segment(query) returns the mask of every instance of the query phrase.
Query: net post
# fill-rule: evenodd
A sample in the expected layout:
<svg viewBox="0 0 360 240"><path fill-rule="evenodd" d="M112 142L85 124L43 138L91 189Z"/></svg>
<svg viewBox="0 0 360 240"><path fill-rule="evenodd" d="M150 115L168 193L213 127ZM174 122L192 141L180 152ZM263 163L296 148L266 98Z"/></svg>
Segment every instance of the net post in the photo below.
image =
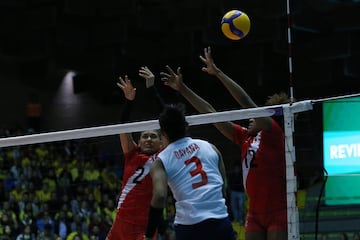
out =
<svg viewBox="0 0 360 240"><path fill-rule="evenodd" d="M294 114L291 109L291 105L283 105L284 128L285 140L285 148L286 170L286 179L287 201L287 209L288 231L288 239L295 240L300 240L299 227L299 215L296 200L297 184L297 180L295 174L294 164L296 160L295 149L293 138L294 126Z"/></svg>

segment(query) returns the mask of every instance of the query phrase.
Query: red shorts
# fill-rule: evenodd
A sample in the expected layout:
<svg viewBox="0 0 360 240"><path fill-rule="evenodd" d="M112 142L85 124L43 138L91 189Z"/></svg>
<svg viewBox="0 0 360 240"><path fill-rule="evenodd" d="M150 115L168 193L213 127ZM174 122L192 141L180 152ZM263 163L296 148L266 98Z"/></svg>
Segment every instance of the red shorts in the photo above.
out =
<svg viewBox="0 0 360 240"><path fill-rule="evenodd" d="M286 209L281 211L273 212L272 213L260 214L248 213L246 219L246 223L245 225L246 231L255 231L266 232L276 230L287 231L287 225L288 227L287 218L287 213Z"/></svg>
<svg viewBox="0 0 360 240"><path fill-rule="evenodd" d="M145 233L146 229L146 226L141 226L132 224L122 221L115 220L107 236L108 240L143 240L144 238Z"/></svg>
<svg viewBox="0 0 360 240"><path fill-rule="evenodd" d="M145 230L146 232L146 226L137 225L122 221L116 220L115 220L107 236L107 240L144 240ZM153 239L155 240L157 239L156 234Z"/></svg>

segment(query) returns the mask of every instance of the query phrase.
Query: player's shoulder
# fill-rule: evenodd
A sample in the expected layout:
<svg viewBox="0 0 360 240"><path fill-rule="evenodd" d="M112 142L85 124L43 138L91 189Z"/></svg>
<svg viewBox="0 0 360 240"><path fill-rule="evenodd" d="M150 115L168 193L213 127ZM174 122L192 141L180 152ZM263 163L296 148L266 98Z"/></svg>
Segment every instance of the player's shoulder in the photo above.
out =
<svg viewBox="0 0 360 240"><path fill-rule="evenodd" d="M206 140L197 138L193 138L192 140L194 143L207 144L211 144Z"/></svg>
<svg viewBox="0 0 360 240"><path fill-rule="evenodd" d="M198 146L202 148L210 148L214 149L215 147L212 143L206 140L202 139L193 139L193 143Z"/></svg>

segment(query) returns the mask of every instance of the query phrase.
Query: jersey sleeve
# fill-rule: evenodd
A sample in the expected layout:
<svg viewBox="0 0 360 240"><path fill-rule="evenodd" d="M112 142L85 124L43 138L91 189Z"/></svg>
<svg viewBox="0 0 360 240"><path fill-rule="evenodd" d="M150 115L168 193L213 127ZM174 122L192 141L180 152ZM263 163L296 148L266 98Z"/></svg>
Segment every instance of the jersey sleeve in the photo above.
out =
<svg viewBox="0 0 360 240"><path fill-rule="evenodd" d="M245 140L248 135L247 132L248 132L247 129L238 124L234 124L234 129L233 142L236 144L241 145Z"/></svg>

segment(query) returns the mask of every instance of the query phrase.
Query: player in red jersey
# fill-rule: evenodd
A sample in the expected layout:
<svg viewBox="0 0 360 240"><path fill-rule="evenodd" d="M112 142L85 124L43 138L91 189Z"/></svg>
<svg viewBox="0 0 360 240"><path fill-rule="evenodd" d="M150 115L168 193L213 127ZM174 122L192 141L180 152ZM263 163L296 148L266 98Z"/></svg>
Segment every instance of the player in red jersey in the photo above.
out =
<svg viewBox="0 0 360 240"><path fill-rule="evenodd" d="M160 134L157 130L144 131L140 134L140 138L137 145L134 140L131 133L126 133L120 134L121 145L125 160L124 169L123 181L118 201L116 218L107 236L106 240L143 240L148 218L147 214L149 211L150 202L152 197L152 181L149 173L150 167L162 145ZM119 88L123 90L126 100L123 112L122 121L127 120L132 102L135 98L136 90L126 75L124 79L120 78ZM147 67L142 67L138 73L148 81L155 77Z"/></svg>
<svg viewBox="0 0 360 240"><path fill-rule="evenodd" d="M287 212L286 189L285 151L284 140L284 135L282 130L275 120L269 117L261 117L263 118L250 119L248 129L232 122L224 122L214 123L215 127L226 137L235 143L240 145L242 150L242 156L241 156L243 171L244 186L249 199L249 207L245 227L247 240L285 240L288 238L287 231ZM204 49L204 56L199 57L205 65L202 69L205 72L218 78L242 108L255 108L257 106L244 89L224 73L215 65L211 55L210 47ZM203 113L216 112L216 110L206 101L195 93L183 83L180 68L178 68L176 73L169 67L167 66L168 73L161 73L164 84L172 88L177 91L193 105L199 112ZM271 99L273 104L277 104L284 103L284 95L280 94ZM281 101L274 101L275 98ZM289 102L287 98L285 102Z"/></svg>

